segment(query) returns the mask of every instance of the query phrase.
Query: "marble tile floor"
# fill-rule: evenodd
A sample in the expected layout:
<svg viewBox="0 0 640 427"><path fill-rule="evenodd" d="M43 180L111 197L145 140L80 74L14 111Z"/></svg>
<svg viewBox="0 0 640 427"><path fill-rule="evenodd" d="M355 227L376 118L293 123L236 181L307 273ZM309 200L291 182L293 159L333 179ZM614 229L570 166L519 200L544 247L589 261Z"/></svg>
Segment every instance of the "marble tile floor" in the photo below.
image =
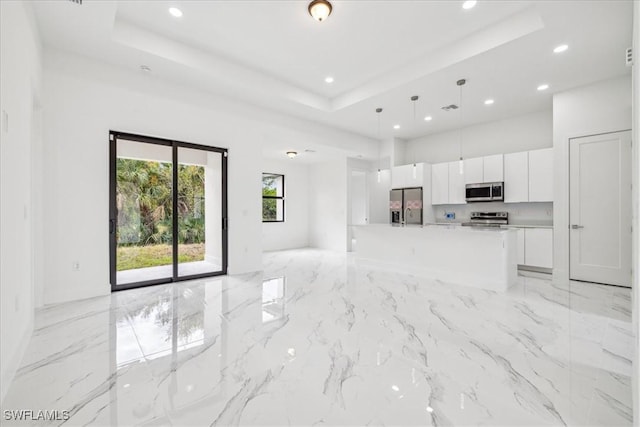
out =
<svg viewBox="0 0 640 427"><path fill-rule="evenodd" d="M69 420L16 422L3 420L2 425L147 425L151 426L302 425L457 425L575 425L632 426L630 290L578 282L560 286L542 277L519 277L519 284L503 294L365 267L348 255L309 249L264 254L264 273L207 279L119 292L109 296L46 307L36 314L34 333L25 357L3 403L2 410L69 410Z"/></svg>

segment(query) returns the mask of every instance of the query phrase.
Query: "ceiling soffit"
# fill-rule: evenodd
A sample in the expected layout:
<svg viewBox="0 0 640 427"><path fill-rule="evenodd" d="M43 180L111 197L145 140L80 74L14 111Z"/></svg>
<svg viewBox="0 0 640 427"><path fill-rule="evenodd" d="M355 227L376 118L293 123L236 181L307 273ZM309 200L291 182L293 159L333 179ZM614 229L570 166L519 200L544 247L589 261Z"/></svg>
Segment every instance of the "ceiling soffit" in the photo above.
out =
<svg viewBox="0 0 640 427"><path fill-rule="evenodd" d="M292 84L278 77L226 58L159 34L141 27L116 14L112 32L112 40L122 45L159 57L190 69L205 76L209 79L241 93L262 98L278 98L325 112L335 112L425 77L495 48L543 29L543 21L533 7L514 14L490 26L457 40L446 43L432 50L427 54L408 64L400 64L390 71L349 89L341 94L332 98L322 96Z"/></svg>

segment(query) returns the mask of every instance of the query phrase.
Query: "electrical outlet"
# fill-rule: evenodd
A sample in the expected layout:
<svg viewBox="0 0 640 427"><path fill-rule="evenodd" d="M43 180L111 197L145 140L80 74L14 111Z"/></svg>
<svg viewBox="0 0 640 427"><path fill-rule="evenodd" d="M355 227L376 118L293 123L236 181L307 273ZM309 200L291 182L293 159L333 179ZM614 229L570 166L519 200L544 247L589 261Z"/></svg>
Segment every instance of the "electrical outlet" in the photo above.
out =
<svg viewBox="0 0 640 427"><path fill-rule="evenodd" d="M75 261L73 262L72 263L72 271L79 271L80 269L80 265L79 261Z"/></svg>

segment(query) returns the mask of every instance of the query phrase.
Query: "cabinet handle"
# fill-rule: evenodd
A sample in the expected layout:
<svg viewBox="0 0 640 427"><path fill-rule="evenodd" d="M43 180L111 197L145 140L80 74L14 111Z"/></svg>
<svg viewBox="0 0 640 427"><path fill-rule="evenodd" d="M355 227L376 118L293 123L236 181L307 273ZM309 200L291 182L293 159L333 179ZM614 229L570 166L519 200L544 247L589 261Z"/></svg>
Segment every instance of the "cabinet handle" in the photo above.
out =
<svg viewBox="0 0 640 427"><path fill-rule="evenodd" d="M577 230L575 229L581 229L585 227L580 225L574 224L572 226L571 224L571 229Z"/></svg>

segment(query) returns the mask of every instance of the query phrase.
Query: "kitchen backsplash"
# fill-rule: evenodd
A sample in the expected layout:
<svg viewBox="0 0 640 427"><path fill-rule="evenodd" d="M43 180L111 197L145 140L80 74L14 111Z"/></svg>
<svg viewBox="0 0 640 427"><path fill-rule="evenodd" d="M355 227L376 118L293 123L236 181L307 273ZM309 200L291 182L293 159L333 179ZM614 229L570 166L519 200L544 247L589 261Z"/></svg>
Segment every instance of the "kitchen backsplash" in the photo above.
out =
<svg viewBox="0 0 640 427"><path fill-rule="evenodd" d="M509 222L515 224L519 223L522 224L528 221L539 223L546 223L551 224L553 220L553 203L511 203L491 202L481 203L471 203L463 205L438 205L433 207L436 220L436 222L464 222L470 220L470 212L492 212L501 211L508 212L509 216ZM455 213L455 219L447 219L445 214L451 212Z"/></svg>

